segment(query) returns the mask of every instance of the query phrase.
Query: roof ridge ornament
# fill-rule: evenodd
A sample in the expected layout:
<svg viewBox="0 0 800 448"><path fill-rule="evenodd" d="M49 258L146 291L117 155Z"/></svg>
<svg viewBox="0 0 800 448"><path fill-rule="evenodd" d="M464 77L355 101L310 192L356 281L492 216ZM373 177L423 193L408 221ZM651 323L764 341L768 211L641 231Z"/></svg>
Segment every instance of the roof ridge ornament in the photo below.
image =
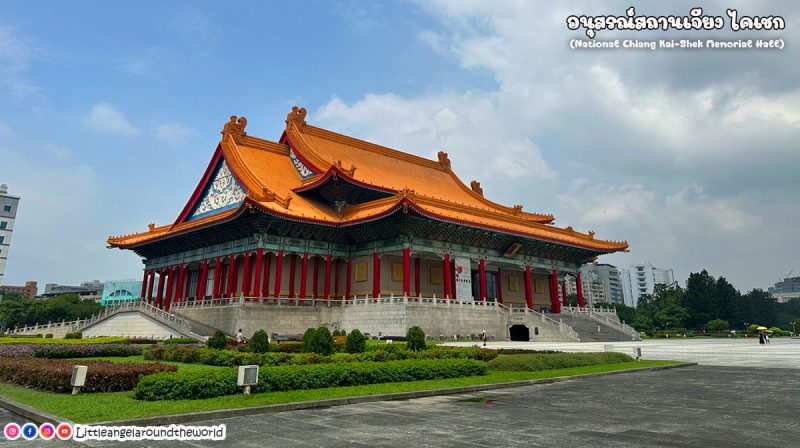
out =
<svg viewBox="0 0 800 448"><path fill-rule="evenodd" d="M451 169L451 163L447 153L443 151L439 151L437 155L439 163L444 169L449 170Z"/></svg>
<svg viewBox="0 0 800 448"><path fill-rule="evenodd" d="M292 199L291 193L287 194L285 198L280 197L273 191L267 187L263 187L260 195L258 195L255 199L260 201L267 202L274 202L282 206L283 208L288 209Z"/></svg>
<svg viewBox="0 0 800 448"><path fill-rule="evenodd" d="M518 216L522 214L523 206L523 205L518 204L513 206L513 215Z"/></svg>
<svg viewBox="0 0 800 448"><path fill-rule="evenodd" d="M154 232L155 230L155 223L149 223L148 226L149 232Z"/></svg>
<svg viewBox="0 0 800 448"><path fill-rule="evenodd" d="M476 180L472 180L474 181L471 181L470 186L473 192L474 192L482 197L484 197L484 193L482 188L480 182Z"/></svg>
<svg viewBox="0 0 800 448"><path fill-rule="evenodd" d="M415 190L412 189L406 186L401 190L397 193L401 196L405 198L407 197L416 196Z"/></svg>
<svg viewBox="0 0 800 448"><path fill-rule="evenodd" d="M227 138L230 135L237 144L241 144L246 135L245 129L247 125L247 120L244 116L240 117L234 115L230 117L230 121L225 124L221 133L223 136L223 140Z"/></svg>
<svg viewBox="0 0 800 448"><path fill-rule="evenodd" d="M306 119L307 112L305 108L299 108L295 105L287 116L286 122L287 126L287 130L292 124L294 124L299 127L305 126L306 124L305 117Z"/></svg>
<svg viewBox="0 0 800 448"><path fill-rule="evenodd" d="M336 167L341 171L351 177L355 174L356 166L351 163L351 165L349 169L344 168L341 160L337 160L335 163Z"/></svg>

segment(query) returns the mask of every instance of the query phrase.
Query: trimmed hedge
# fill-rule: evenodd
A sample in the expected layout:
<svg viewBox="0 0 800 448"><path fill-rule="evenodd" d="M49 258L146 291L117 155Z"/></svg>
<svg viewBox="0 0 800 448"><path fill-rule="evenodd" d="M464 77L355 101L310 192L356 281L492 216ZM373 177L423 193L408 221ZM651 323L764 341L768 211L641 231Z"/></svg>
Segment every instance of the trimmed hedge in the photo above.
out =
<svg viewBox="0 0 800 448"><path fill-rule="evenodd" d="M138 355L142 355L142 347L133 345L123 344L22 344L14 345L9 344L5 345L0 345L0 356L5 357L28 357L61 359L72 358L105 357L124 357Z"/></svg>
<svg viewBox="0 0 800 448"><path fill-rule="evenodd" d="M181 338L174 338L166 339L161 342L164 344L196 344L200 341L194 338L187 337L183 337Z"/></svg>
<svg viewBox="0 0 800 448"><path fill-rule="evenodd" d="M0 358L0 381L12 383L22 386L51 392L66 393L71 392L72 388L70 384L73 367L77 363L73 361L45 359ZM142 377L157 373L177 371L176 367L163 364L123 363L116 363L105 361L91 361L79 364L88 366L86 384L80 391L85 392L113 392L126 391L134 389Z"/></svg>
<svg viewBox="0 0 800 448"><path fill-rule="evenodd" d="M467 348L447 347L436 347L416 353L401 347L396 350L370 350L363 353L338 353L328 356L319 355L314 353L291 353L272 352L263 354L248 352L240 352L233 350L217 350L188 345L190 346L159 346L146 349L143 353L144 357L149 360L172 361L228 367L257 364L263 366L298 365L341 363L366 362L383 362L413 359L473 359L483 361L488 361L497 357L497 351L474 347Z"/></svg>
<svg viewBox="0 0 800 448"><path fill-rule="evenodd" d="M472 360L414 360L379 363L371 362L345 364L333 364L273 367L259 370L259 383L251 389L254 393L325 388L396 382L453 378L486 374L486 367L484 363ZM134 398L141 400L153 401L160 400L203 399L241 393L241 389L236 385L237 371L233 369L220 369L212 372L198 371L158 374L142 378L134 391Z"/></svg>
<svg viewBox="0 0 800 448"><path fill-rule="evenodd" d="M487 363L488 369L498 371L536 371L578 367L632 362L633 358L625 354L613 352L603 352L601 353L576 353L540 354L503 355Z"/></svg>
<svg viewBox="0 0 800 448"><path fill-rule="evenodd" d="M15 344L110 344L114 343L119 344L127 344L131 341L129 338L117 337L104 337L88 339L56 339L34 338L26 338L4 337L0 339L0 345Z"/></svg>

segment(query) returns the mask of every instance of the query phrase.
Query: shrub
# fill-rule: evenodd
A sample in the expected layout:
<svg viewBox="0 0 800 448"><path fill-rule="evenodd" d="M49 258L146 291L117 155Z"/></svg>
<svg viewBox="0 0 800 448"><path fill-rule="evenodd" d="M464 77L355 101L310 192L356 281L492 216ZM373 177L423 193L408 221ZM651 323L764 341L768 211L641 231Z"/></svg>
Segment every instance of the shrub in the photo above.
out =
<svg viewBox="0 0 800 448"><path fill-rule="evenodd" d="M64 338L65 339L81 339L82 337L82 333L80 332L70 332L72 333L67 333Z"/></svg>
<svg viewBox="0 0 800 448"><path fill-rule="evenodd" d="M473 360L415 360L381 363L352 363L273 367L261 369L259 376L259 382L252 390L256 393L262 392L299 390L395 382L440 379L480 375L486 374L486 364ZM134 398L148 401L210 398L241 393L240 388L236 386L237 372L233 369L220 369L210 373L205 371L194 371L175 373L162 373L142 378L134 392Z"/></svg>
<svg viewBox="0 0 800 448"><path fill-rule="evenodd" d="M131 339L122 337L106 337L87 339L55 339L35 338L4 337L6 338L0 338L0 345L11 344L35 344L39 345L46 344L110 344L114 343L121 344L129 344Z"/></svg>
<svg viewBox="0 0 800 448"><path fill-rule="evenodd" d="M131 338L130 341L131 344L146 345L153 345L158 343L158 340L145 338Z"/></svg>
<svg viewBox="0 0 800 448"><path fill-rule="evenodd" d="M572 353L550 354L516 355L503 355L487 363L489 370L512 371L536 371L609 364L632 362L633 360L630 356L620 353L613 352L601 353Z"/></svg>
<svg viewBox="0 0 800 448"><path fill-rule="evenodd" d="M0 380L31 388L53 392L67 393L73 389L70 383L73 367L76 363L72 361L43 359L24 359L0 358ZM81 390L85 392L116 392L134 389L141 378L154 373L176 371L177 367L160 364L122 363L115 363L104 361L90 361L80 364L88 366L85 386Z"/></svg>
<svg viewBox="0 0 800 448"><path fill-rule="evenodd" d="M206 344L208 348L214 349L221 350L225 348L228 342L227 336L220 330L216 330L214 334L208 339Z"/></svg>
<svg viewBox="0 0 800 448"><path fill-rule="evenodd" d="M47 344L43 345L33 346L34 356L38 358L64 359L71 358L106 357L125 357L138 355L142 354L142 348L135 345L124 344Z"/></svg>
<svg viewBox="0 0 800 448"><path fill-rule="evenodd" d="M324 326L320 326L316 331L316 345L314 348L313 352L317 354L326 356L331 355L336 352L335 344L332 336L328 328Z"/></svg>
<svg viewBox="0 0 800 448"><path fill-rule="evenodd" d="M304 349L302 342L283 342L281 343L273 344L271 351L279 352L284 353L302 353Z"/></svg>
<svg viewBox="0 0 800 448"><path fill-rule="evenodd" d="M420 327L416 326L412 326L408 331L405 337L408 348L416 352L422 350L424 350L426 346L425 335L424 331Z"/></svg>
<svg viewBox="0 0 800 448"><path fill-rule="evenodd" d="M757 333L759 325L757 324L752 324L748 326L748 330L747 331L752 334Z"/></svg>
<svg viewBox="0 0 800 448"><path fill-rule="evenodd" d="M179 338L172 338L161 341L165 344L196 344L200 342L200 341L194 338L185 337L181 337Z"/></svg>
<svg viewBox="0 0 800 448"><path fill-rule="evenodd" d="M346 351L349 353L361 353L365 352L366 348L366 340L363 334L357 329L353 329L350 333L346 338Z"/></svg>
<svg viewBox="0 0 800 448"><path fill-rule="evenodd" d="M778 327L770 327L769 330L770 331L772 332L773 336L782 336L783 334L783 330Z"/></svg>
<svg viewBox="0 0 800 448"><path fill-rule="evenodd" d="M262 329L254 333L250 341L250 347L254 353L267 353L270 347L269 338L266 332Z"/></svg>
<svg viewBox="0 0 800 448"><path fill-rule="evenodd" d="M720 319L713 319L706 324L706 331L711 333L720 332L724 331L729 329L729 325L728 321Z"/></svg>
<svg viewBox="0 0 800 448"><path fill-rule="evenodd" d="M313 328L308 328L303 336L302 351L308 353L315 352L317 344L317 330Z"/></svg>
<svg viewBox="0 0 800 448"><path fill-rule="evenodd" d="M46 333L44 337L48 339L52 339L53 338L53 334L52 333L48 333L47 335Z"/></svg>

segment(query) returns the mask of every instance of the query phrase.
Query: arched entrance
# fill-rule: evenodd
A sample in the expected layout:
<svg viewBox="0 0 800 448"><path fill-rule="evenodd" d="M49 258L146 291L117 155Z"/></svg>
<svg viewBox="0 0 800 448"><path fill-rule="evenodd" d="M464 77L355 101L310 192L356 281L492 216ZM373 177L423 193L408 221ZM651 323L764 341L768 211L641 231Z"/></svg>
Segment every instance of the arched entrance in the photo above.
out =
<svg viewBox="0 0 800 448"><path fill-rule="evenodd" d="M528 327L524 325L520 324L516 324L511 326L509 330L510 334L510 340L513 341L526 341L526 342L530 340L530 331Z"/></svg>

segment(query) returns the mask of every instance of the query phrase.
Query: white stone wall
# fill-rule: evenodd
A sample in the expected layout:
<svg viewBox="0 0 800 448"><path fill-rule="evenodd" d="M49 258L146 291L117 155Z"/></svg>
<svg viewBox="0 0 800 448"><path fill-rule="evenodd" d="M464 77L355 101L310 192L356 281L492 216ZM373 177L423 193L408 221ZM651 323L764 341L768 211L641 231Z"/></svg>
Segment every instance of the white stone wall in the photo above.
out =
<svg viewBox="0 0 800 448"><path fill-rule="evenodd" d="M89 338L109 336L128 337L137 337L157 339L165 339L171 337L181 337L185 336L175 330L158 321L151 318L139 312L129 312L116 314L95 324L83 330L82 335L84 339Z"/></svg>

